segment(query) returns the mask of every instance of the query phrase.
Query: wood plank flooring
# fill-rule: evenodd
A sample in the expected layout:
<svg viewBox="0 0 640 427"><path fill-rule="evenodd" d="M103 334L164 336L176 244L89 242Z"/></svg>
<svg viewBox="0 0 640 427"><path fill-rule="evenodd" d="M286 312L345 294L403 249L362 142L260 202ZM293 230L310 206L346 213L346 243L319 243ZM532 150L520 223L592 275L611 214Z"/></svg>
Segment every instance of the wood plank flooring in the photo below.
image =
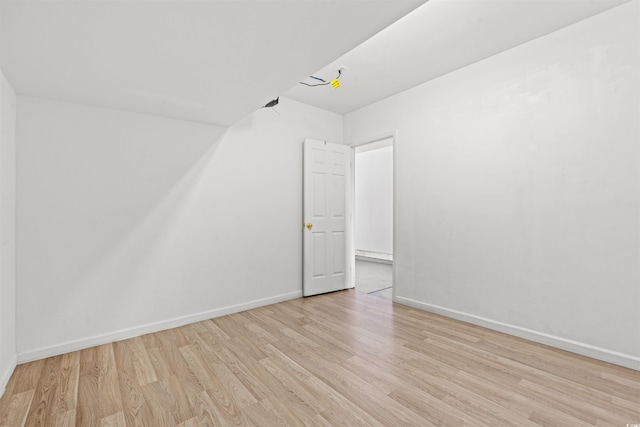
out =
<svg viewBox="0 0 640 427"><path fill-rule="evenodd" d="M404 306L351 290L277 304L21 365L17 367L0 402L0 426L118 426L187 427L235 425L242 426L383 426L482 425L617 426L640 422L640 372L612 365Z"/></svg>

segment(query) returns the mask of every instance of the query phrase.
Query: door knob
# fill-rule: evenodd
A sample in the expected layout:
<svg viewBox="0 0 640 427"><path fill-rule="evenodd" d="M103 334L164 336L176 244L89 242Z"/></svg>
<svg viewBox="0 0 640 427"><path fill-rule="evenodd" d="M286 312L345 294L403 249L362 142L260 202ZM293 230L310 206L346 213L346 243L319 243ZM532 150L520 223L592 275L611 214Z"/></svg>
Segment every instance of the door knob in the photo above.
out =
<svg viewBox="0 0 640 427"><path fill-rule="evenodd" d="M312 223L307 223L306 222L305 227L310 230L312 227L313 226Z"/></svg>

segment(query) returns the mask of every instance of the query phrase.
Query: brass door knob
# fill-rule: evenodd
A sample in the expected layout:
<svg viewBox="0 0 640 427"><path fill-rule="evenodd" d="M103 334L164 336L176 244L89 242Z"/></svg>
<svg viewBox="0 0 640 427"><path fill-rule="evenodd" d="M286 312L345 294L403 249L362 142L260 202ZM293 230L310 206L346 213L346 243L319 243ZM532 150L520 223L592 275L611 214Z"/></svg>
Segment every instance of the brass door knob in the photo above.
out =
<svg viewBox="0 0 640 427"><path fill-rule="evenodd" d="M306 222L305 227L310 230L312 227L313 226L312 223L307 223Z"/></svg>

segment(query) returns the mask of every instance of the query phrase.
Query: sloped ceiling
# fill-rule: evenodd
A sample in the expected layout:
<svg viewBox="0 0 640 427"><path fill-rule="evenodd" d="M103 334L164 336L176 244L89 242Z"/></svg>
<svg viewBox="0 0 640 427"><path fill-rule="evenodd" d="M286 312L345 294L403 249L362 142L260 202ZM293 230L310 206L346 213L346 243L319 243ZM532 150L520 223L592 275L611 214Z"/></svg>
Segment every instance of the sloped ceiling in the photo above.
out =
<svg viewBox="0 0 640 427"><path fill-rule="evenodd" d="M338 113L345 114L402 91L549 33L624 3L630 0L431 0L425 4L328 65L313 74L325 78L334 78L339 66L346 65L349 69L340 77L341 85L337 90L329 86L311 88L298 84L285 93L286 97Z"/></svg>
<svg viewBox="0 0 640 427"><path fill-rule="evenodd" d="M18 93L58 100L133 111L227 126L279 95L313 72L334 60L424 2L424 0L303 0L99 1L16 0L2 2L1 43L3 72Z"/></svg>

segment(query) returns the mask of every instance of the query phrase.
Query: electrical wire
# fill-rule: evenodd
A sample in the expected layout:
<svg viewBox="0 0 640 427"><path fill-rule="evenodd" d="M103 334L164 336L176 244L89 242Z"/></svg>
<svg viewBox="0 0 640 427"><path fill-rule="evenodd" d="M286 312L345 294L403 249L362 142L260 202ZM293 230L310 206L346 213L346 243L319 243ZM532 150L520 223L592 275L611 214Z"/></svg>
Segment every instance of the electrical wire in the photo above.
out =
<svg viewBox="0 0 640 427"><path fill-rule="evenodd" d="M324 83L311 84L304 82L298 82L301 84L311 87L322 86L329 85L332 83L325 80L315 76L308 76L311 78L322 81ZM342 70L338 70L338 74L336 78L333 80L337 80L341 77Z"/></svg>
<svg viewBox="0 0 640 427"><path fill-rule="evenodd" d="M300 84L305 85L310 87L323 86L331 84L328 82L316 84L311 84L303 82L300 82Z"/></svg>

